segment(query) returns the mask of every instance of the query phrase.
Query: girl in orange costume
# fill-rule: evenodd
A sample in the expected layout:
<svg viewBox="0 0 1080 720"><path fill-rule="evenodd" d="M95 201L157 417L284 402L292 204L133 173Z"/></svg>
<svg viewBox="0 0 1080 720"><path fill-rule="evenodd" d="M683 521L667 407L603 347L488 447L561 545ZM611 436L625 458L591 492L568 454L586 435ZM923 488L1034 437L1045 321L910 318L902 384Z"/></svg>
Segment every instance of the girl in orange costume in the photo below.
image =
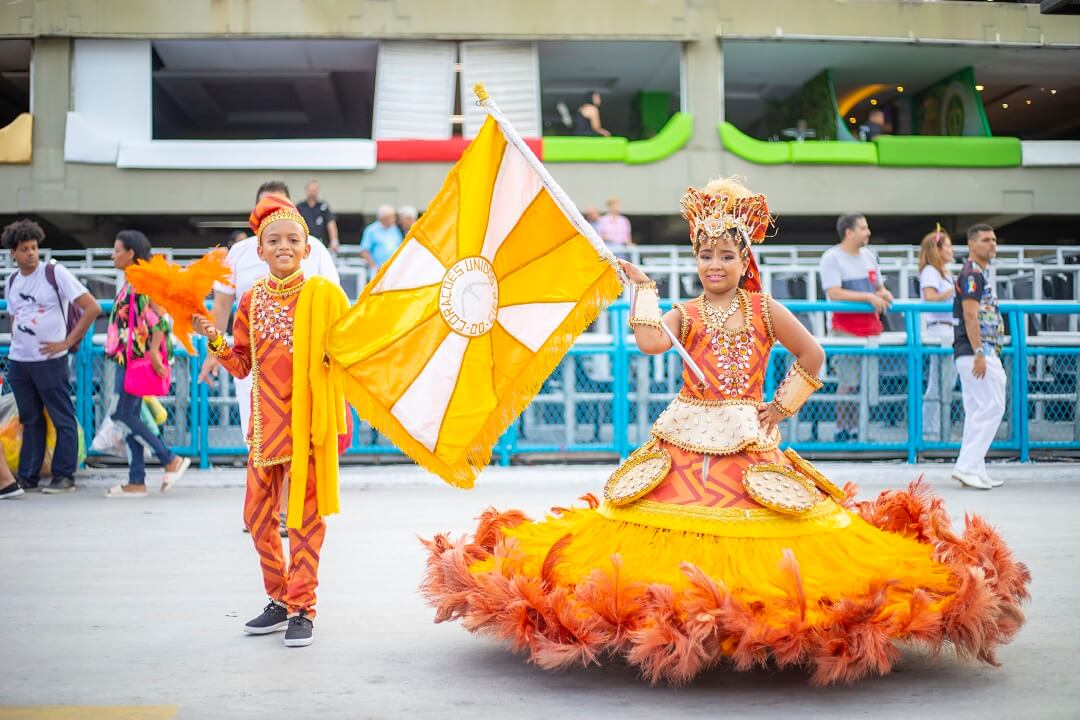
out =
<svg viewBox="0 0 1080 720"><path fill-rule="evenodd" d="M267 634L286 628L284 644L291 647L312 644L319 556L325 533L323 516L337 511L337 434L345 432L344 403L340 382L326 360L323 345L327 327L348 308L341 288L319 277L305 279L299 265L310 250L307 225L295 207L281 196L268 196L258 203L249 221L259 240L258 255L267 262L272 272L241 297L234 325L234 344L230 348L205 315L193 316L194 329L208 338L210 349L229 373L239 378L253 374L252 421L248 438L250 450L244 515L260 559L265 589L271 600L262 613L244 625L248 634ZM286 568L278 528L279 498L285 474L291 475L288 518L290 558Z"/></svg>
<svg viewBox="0 0 1080 720"><path fill-rule="evenodd" d="M765 199L731 179L688 191L682 200L704 294L661 315L655 286L636 266L622 264L636 291L630 319L640 350L653 355L669 351L676 336L688 353L683 390L653 424L652 438L629 457L608 480L602 502L587 494L585 508L555 508L546 520L534 523L518 511L486 511L473 538L456 542L441 534L425 543L430 553L423 591L436 610L436 621L461 619L469 630L499 636L545 669L593 663L610 654L621 655L653 682L683 683L726 660L741 670L768 665L805 667L817 685L888 672L899 656L895 641L922 645L934 652L950 642L959 655L994 663L994 646L1008 641L1024 621L1019 605L1028 595L1029 574L985 521L970 515L962 532L954 533L943 506L921 482L856 503L854 485L841 490L793 451L780 452L778 422L795 414L820 384L816 377L825 357L819 344L785 308L762 292L750 243L763 241L771 221ZM796 359L770 403L763 403L763 382L770 350L779 341Z"/></svg>

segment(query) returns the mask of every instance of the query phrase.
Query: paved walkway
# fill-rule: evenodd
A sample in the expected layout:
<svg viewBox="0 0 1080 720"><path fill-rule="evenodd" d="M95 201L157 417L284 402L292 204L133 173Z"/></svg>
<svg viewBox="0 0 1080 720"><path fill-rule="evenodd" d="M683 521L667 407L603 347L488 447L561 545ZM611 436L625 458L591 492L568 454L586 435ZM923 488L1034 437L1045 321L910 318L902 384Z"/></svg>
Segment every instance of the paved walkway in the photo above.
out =
<svg viewBox="0 0 1080 720"><path fill-rule="evenodd" d="M350 467L345 471L342 515L331 518L323 559L316 644L304 649L284 649L280 637L245 637L239 627L264 604L254 553L241 528L240 471L192 472L170 495L159 495L152 475L152 497L134 501L105 501L99 491L117 475L95 470L76 494L0 502L0 565L6 612L0 647L0 718L268 718L545 718L837 718L1074 718L1080 716L1077 650L1080 536L1076 531L1076 508L1080 507L1080 464L996 465L1005 487L987 492L966 490L947 480L948 465L823 464L834 480L861 482L865 495L911 479L922 469L944 497L955 520L977 511L996 523L1035 576L1027 625L1014 643L1001 651L1002 668L960 662L947 653L935 661L908 652L897 672L850 687L811 688L801 673L712 671L687 688L648 687L627 667L581 668L554 674L527 665L489 640L473 637L455 623L436 625L415 590L424 565L416 534L465 530L485 506L518 506L535 515L600 486L610 467L492 468L471 492L456 491L410 467Z"/></svg>

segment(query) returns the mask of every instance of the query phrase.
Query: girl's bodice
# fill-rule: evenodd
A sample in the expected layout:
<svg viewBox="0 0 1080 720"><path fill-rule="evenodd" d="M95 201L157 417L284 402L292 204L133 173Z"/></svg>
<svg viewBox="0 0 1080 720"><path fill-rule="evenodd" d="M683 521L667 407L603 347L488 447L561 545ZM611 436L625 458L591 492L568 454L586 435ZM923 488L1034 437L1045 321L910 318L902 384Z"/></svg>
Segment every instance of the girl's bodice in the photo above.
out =
<svg viewBox="0 0 1080 720"><path fill-rule="evenodd" d="M717 325L716 313L702 296L691 302L676 304L682 319L680 338L687 351L707 377L708 383L703 387L692 370L684 366L682 396L688 399L711 402L737 400L761 401L769 355L775 340L769 310L768 295L740 290L737 296L740 307L735 313L744 320L737 329L730 329Z"/></svg>

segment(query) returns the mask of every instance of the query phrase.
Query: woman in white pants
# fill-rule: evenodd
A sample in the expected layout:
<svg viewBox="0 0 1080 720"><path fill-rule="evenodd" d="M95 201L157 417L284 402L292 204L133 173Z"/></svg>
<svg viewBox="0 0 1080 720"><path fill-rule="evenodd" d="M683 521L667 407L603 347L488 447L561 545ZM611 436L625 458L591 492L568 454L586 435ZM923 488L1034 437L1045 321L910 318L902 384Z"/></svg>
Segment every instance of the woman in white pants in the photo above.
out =
<svg viewBox="0 0 1080 720"><path fill-rule="evenodd" d="M920 294L923 300L930 302L943 302L952 300L955 293L955 280L948 266L954 259L951 237L938 225L934 231L925 235L920 244L919 263ZM946 407L943 414L944 400L953 387L956 379L955 367L951 357L937 354L930 356L928 367L928 381L923 404L923 436L932 440L948 440L951 421L951 411ZM954 332L953 316L951 312L935 313L922 313L923 328L922 337L925 344L952 348Z"/></svg>

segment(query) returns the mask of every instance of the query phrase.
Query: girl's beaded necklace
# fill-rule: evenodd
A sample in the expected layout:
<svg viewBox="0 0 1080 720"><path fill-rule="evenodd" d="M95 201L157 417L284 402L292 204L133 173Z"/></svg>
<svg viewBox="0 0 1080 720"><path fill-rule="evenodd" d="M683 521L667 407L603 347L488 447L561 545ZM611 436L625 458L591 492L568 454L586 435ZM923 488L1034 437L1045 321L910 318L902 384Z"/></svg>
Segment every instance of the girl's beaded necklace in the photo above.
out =
<svg viewBox="0 0 1080 720"><path fill-rule="evenodd" d="M714 307L702 294L699 298L699 305L703 322L710 341L710 348L717 360L717 366L719 373L719 390L725 395L731 397L740 397L746 393L750 380L749 373L754 352L752 335L749 329L749 324L745 322L747 299L743 290L739 289L727 308L722 311ZM726 327L727 321L741 308L744 314L744 321L740 328L731 330Z"/></svg>

